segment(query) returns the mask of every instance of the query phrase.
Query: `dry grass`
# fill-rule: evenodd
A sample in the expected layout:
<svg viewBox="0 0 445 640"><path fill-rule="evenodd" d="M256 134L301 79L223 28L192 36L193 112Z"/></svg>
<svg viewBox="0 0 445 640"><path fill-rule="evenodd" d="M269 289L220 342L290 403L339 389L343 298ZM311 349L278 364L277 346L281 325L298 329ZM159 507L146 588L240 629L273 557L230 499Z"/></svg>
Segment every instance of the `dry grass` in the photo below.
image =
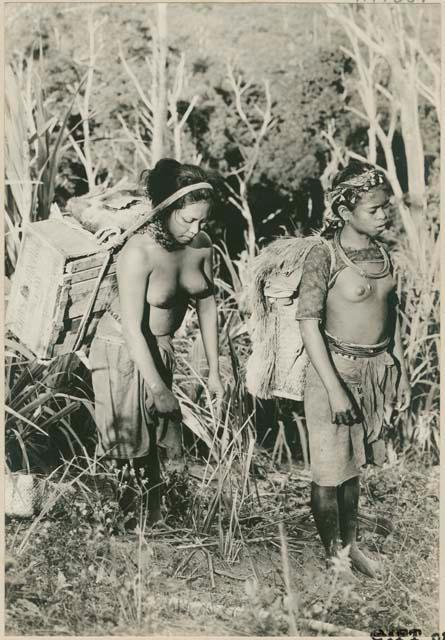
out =
<svg viewBox="0 0 445 640"><path fill-rule="evenodd" d="M265 480L256 479L258 499L239 511L222 505L221 516L222 532L218 518L203 532L191 515L199 492L203 511L212 504L218 483L210 483L203 489L202 480L188 476L166 478L170 490L175 483L186 507L175 514L175 527L148 529L141 512L139 529L135 535L111 534L121 519L108 478L95 460L95 468L80 461L84 471L74 470L73 494L61 493L61 476L53 487L54 496L61 496L38 522L11 521L7 525L7 632L13 634L91 634L214 633L224 635L286 635L295 626L300 634L337 633L344 628L368 633L375 628L419 628L428 636L438 624L438 467L429 467L420 473L418 464L400 459L379 473L368 473L362 503L382 515L392 514L393 531L385 537L362 526L361 545L384 562L384 581L361 580L353 585L342 579L341 565L328 574L308 508L309 482L307 474L295 465L290 476L286 469L271 471ZM165 515L175 512L167 490L164 505Z"/></svg>

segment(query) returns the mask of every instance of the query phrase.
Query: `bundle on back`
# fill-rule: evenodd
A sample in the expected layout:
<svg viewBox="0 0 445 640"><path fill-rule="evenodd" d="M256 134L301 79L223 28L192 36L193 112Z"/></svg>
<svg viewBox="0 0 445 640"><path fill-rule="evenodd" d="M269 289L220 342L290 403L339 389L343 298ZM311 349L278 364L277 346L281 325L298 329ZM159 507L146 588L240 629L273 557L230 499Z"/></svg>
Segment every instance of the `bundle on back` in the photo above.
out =
<svg viewBox="0 0 445 640"><path fill-rule="evenodd" d="M106 230L118 234L144 221L150 211L149 201L138 193L132 185L121 183L115 187L69 200L65 216L29 224L24 227L20 252L12 283L6 319L6 328L10 331L39 358L46 359L72 352L81 346L88 349L99 319L116 293L116 255L101 244L95 233Z"/></svg>
<svg viewBox="0 0 445 640"><path fill-rule="evenodd" d="M309 361L302 340L297 316L298 312L298 291L306 255L313 246L326 241L318 235L307 237L294 237L277 239L261 251L254 261L254 278L250 294L252 337L252 351L247 363L246 382L249 392L258 398L269 399L275 396L299 400L303 399L306 371Z"/></svg>

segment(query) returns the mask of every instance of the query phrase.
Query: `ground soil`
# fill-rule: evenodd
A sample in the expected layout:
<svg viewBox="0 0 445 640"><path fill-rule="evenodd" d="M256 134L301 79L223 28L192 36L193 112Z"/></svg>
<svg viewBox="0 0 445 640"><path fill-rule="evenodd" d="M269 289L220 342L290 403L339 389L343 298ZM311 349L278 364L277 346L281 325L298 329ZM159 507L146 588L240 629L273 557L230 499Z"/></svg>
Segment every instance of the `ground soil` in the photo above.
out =
<svg viewBox="0 0 445 640"><path fill-rule="evenodd" d="M438 495L438 468L398 460L381 471L369 471L363 484L362 504L366 512L378 515L387 528L376 532L374 524L362 520L359 543L367 553L384 564L383 578L378 581L359 576L352 581L334 567L328 571L308 508L309 483L302 467L270 473L256 483L262 506L251 510L235 534L229 535L230 521L202 536L185 524L189 485L182 506L182 513L167 521L170 528L147 530L134 534L111 534L108 527L111 512L107 500L93 492L84 494L78 490L37 523L24 520L8 520L6 528L6 630L9 635L99 635L168 634L183 637L189 635L289 635L295 628L300 635L345 634L344 630L356 630L369 635L372 630L420 629L425 636L438 630L438 550L439 546ZM281 513L288 548L283 557L277 514ZM290 585L286 588L286 571L290 577ZM27 536L27 544L20 547Z"/></svg>

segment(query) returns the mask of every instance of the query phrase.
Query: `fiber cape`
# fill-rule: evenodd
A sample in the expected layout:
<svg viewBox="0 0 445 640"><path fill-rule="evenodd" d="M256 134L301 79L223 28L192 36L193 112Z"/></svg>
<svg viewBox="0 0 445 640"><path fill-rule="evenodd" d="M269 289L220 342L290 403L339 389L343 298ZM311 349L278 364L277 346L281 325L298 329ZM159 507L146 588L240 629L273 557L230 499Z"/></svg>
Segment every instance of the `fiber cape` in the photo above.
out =
<svg viewBox="0 0 445 640"><path fill-rule="evenodd" d="M318 235L306 237L279 238L264 248L254 261L254 276L249 295L251 314L252 338L252 351L247 363L246 376L247 391L258 398L269 399L275 396L303 400L305 376L309 360L302 341L299 324L296 318L298 310L298 292L306 256L313 246L324 242L329 248L332 256L331 273L335 259L332 247L325 239Z"/></svg>

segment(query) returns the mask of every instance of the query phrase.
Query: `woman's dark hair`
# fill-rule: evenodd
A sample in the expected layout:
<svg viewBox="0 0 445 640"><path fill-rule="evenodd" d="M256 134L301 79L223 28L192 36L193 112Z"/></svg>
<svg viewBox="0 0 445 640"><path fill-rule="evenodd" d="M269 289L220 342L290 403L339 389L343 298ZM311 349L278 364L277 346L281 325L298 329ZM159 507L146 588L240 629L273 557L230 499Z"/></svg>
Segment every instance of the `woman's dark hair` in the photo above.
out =
<svg viewBox="0 0 445 640"><path fill-rule="evenodd" d="M144 183L145 191L154 208L181 188L201 182L207 182L213 186L213 181L205 171L196 165L183 164L173 159L165 158L158 161L153 169L143 171L140 178ZM168 250L174 250L180 246L168 229L169 214L176 210L179 210L192 203L205 201L212 205L215 199L215 191L207 188L195 190L178 199L168 207L156 213L145 226L140 229L140 233L148 232L159 244Z"/></svg>
<svg viewBox="0 0 445 640"><path fill-rule="evenodd" d="M154 168L143 172L141 176L145 183L145 190L153 205L156 206L180 189L187 186L201 182L210 182L208 174L201 168L195 165L187 164L183 164L171 158L163 158L157 162ZM208 189L200 189L191 192L174 202L171 206L164 210L164 216L173 210L181 209L191 203L205 201L213 204L214 197L213 191Z"/></svg>
<svg viewBox="0 0 445 640"><path fill-rule="evenodd" d="M368 172L374 168L372 165L355 160L351 160L346 167L345 167L336 174L332 182L332 187L335 188L340 184L349 180L349 179L357 177L364 173Z"/></svg>
<svg viewBox="0 0 445 640"><path fill-rule="evenodd" d="M335 231L339 227L343 226L343 219L339 210L340 206L345 206L352 211L363 193L374 186L382 186L390 191L390 185L385 175L381 171L377 171L374 166L360 161L352 160L347 166L336 174L332 182L332 186L327 193L327 199L330 205L330 213L325 214L325 220L322 228L320 232L324 237L330 237ZM364 177L362 184L364 186L353 186L346 183L352 180L370 172L369 176Z"/></svg>
<svg viewBox="0 0 445 640"><path fill-rule="evenodd" d="M355 160L351 160L346 167L337 173L332 182L332 190L336 189L341 184L375 169L373 165ZM355 189L351 187L350 189L347 188L342 192L345 199L341 204L345 204L348 208L352 209L360 195L360 189ZM390 186L385 175L379 171L384 181L382 186L390 191ZM332 209L335 215L339 215L338 208L339 203L334 203Z"/></svg>

